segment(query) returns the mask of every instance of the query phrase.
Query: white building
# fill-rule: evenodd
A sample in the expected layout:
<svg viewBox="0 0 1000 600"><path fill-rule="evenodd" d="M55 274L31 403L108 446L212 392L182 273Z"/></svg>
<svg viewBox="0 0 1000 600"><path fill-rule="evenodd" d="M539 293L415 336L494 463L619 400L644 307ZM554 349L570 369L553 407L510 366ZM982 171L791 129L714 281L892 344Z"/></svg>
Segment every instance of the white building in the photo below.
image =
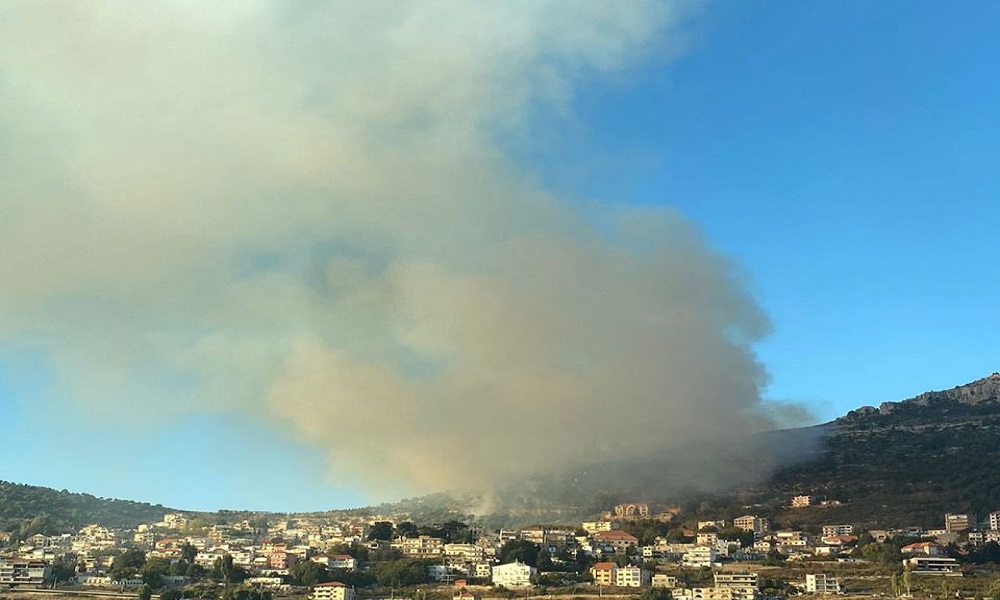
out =
<svg viewBox="0 0 1000 600"><path fill-rule="evenodd" d="M854 533L854 526L849 524L834 524L830 525L822 525L822 534L824 537L850 535Z"/></svg>
<svg viewBox="0 0 1000 600"><path fill-rule="evenodd" d="M532 577L537 574L537 569L523 563L517 561L515 562L496 566L492 568L492 583L497 586L514 587L523 587L530 586Z"/></svg>
<svg viewBox="0 0 1000 600"><path fill-rule="evenodd" d="M460 578L455 569L446 565L434 564L427 566L427 570L428 578L432 581L442 583L451 583ZM467 573L461 575L467 577Z"/></svg>
<svg viewBox="0 0 1000 600"><path fill-rule="evenodd" d="M681 562L682 566L691 568L712 567L717 557L717 552L715 548L704 546L696 546L686 551Z"/></svg>
<svg viewBox="0 0 1000 600"><path fill-rule="evenodd" d="M840 593L841 589L837 578L828 576L825 574L807 574L805 581L805 589L807 593L830 594L836 594Z"/></svg>

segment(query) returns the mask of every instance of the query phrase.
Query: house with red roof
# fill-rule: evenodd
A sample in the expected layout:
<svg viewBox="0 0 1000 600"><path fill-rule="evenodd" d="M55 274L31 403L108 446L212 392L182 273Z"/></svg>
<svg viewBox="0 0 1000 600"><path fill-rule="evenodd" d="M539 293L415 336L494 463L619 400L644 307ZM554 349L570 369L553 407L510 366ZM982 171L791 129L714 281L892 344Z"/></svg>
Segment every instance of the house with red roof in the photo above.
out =
<svg viewBox="0 0 1000 600"><path fill-rule="evenodd" d="M604 551L611 551L624 554L629 547L638 548L639 539L625 531L617 530L601 531L592 534L591 538L596 547Z"/></svg>

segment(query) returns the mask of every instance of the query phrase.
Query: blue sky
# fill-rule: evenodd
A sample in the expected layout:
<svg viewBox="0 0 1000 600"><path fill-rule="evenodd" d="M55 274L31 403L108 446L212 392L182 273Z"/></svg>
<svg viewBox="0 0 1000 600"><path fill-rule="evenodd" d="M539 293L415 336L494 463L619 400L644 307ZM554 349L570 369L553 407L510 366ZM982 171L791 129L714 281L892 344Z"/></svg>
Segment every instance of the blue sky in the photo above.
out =
<svg viewBox="0 0 1000 600"><path fill-rule="evenodd" d="M754 291L773 322L774 332L757 347L771 374L770 397L807 402L819 420L829 420L857 406L910 397L923 391L955 386L997 371L997 348L991 325L998 317L999 276L992 267L1000 245L994 230L1000 208L996 161L1000 153L1000 83L988 74L999 47L993 27L998 7L989 3L971 3L959 10L934 2L877 3L712 3L698 15L688 50L679 60L630 74L617 86L598 85L580 90L574 134L580 143L563 147L547 176L552 185L603 198L674 206L699 225L714 245L736 258L754 282Z"/></svg>
<svg viewBox="0 0 1000 600"><path fill-rule="evenodd" d="M379 465L399 459L389 445L428 414L425 437L471 402L454 390L487 390L495 377L479 368L540 342L528 334L480 356L477 336L504 337L500 332L457 327L461 341L438 336L443 316L464 315L490 281L457 278L478 264L503 275L516 270L491 251L463 251L483 239L503 244L548 214L562 215L544 233L586 237L572 219L606 205L676 211L704 240L687 249L715 277L739 280L770 323L770 332L749 346L768 374L763 399L804 405L820 423L854 408L962 384L998 370L995 324L1000 318L999 223L1000 83L994 75L1000 44L994 28L1000 9L995 3L780 1L689 5L674 21L653 3L626 10L463 13L444 26L412 9L408 27L367 30L372 14L319 8L307 27L285 15L274 23L242 9L188 18L181 9L146 49L131 46L153 17L102 38L100 16L71 33L80 57L63 56L55 39L0 45L0 97L15 107L0 128L7 141L8 254L8 322L0 323L0 453L11 458L0 479L197 509L301 510L353 506L455 483L440 471L455 459L431 453L383 474ZM439 285L407 288L406 302L449 289L472 300L407 305L427 322L386 328L384 286L414 279ZM349 308L323 311L315 272L358 293ZM406 374L467 364L475 375L437 386ZM515 201L453 206L437 199L479 190ZM342 21L362 42L350 60L316 58L355 50L326 29ZM537 193L559 198L561 208L506 209ZM504 472L485 451L459 473ZM15 23L44 25L52 15L7 7ZM346 203L327 214L322 194L363 196L364 206ZM40 227L34 204L70 223ZM315 400L327 393L361 397L358 406ZM387 397L428 408L407 418ZM727 325L753 331L757 317L734 315ZM718 276L709 254L730 258L732 270ZM416 235L427 210L427 228L446 221L434 236ZM562 394L561 379L544 376L546 393ZM89 222L97 233L81 242L73 236ZM394 251L417 264L391 269ZM260 103L247 109L242 99L262 89ZM174 53L185 70L157 61ZM412 189L420 209L398 201ZM574 318L605 314L585 305ZM120 73L143 73L133 88ZM505 228L480 227L500 214ZM502 364L531 380L534 370ZM228 256L240 265L236 275L223 264ZM584 250L566 265L587 264ZM596 277L620 282L614 269ZM432 407L431 397L457 398ZM101 238L122 240L101 249Z"/></svg>

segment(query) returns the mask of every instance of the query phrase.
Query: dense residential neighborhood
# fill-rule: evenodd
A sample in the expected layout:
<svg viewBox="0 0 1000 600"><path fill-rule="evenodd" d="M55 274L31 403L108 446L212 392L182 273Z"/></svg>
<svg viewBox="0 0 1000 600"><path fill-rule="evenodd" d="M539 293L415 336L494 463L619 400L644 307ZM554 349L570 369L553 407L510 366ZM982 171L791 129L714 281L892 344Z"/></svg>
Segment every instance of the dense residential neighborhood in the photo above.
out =
<svg viewBox="0 0 1000 600"><path fill-rule="evenodd" d="M864 531L850 523L831 523L799 530L772 529L767 515L748 513L737 518L681 521L672 506L656 512L643 502L616 506L598 519L569 526L540 526L494 530L456 521L422 526L395 515L371 515L336 518L312 516L207 521L205 517L176 512L164 513L162 520L129 529L114 529L93 523L69 534L17 536L0 533L0 585L11 591L35 588L106 589L171 598L185 597L258 599L282 594L324 600L351 600L358 596L409 595L448 592L455 598L474 599L515 590L575 593L645 594L647 598L685 600L751 600L795 594L840 594L850 590L841 577L859 569L876 574L896 597L913 593L914 577L955 578L974 573L982 563L1000 561L1000 510L981 517L963 513L943 514L940 529L909 528ZM773 576L773 568L801 565L801 577L781 579ZM813 505L800 496L790 499L790 508Z"/></svg>

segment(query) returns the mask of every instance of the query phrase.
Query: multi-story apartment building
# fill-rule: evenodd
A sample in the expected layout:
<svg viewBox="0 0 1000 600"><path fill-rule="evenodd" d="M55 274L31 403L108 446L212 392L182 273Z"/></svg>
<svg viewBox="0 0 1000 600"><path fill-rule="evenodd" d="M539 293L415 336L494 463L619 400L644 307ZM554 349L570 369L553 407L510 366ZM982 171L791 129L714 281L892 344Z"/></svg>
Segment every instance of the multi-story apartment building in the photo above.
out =
<svg viewBox="0 0 1000 600"><path fill-rule="evenodd" d="M601 521L586 521L581 524L582 529L591 534L603 531L610 531L612 528L612 522L607 520Z"/></svg>
<svg viewBox="0 0 1000 600"><path fill-rule="evenodd" d="M419 536L416 538L401 538L392 542L392 547L399 550L406 558L431 559L439 557L444 554L444 539L428 536Z"/></svg>
<svg viewBox="0 0 1000 600"><path fill-rule="evenodd" d="M339 582L320 583L314 587L311 596L312 600L353 600L354 596L354 590L343 583Z"/></svg>
<svg viewBox="0 0 1000 600"><path fill-rule="evenodd" d="M715 588L729 588L733 589L734 599L739 600L752 600L758 596L759 590L759 581L757 573L749 572L719 572L714 575Z"/></svg>
<svg viewBox="0 0 1000 600"><path fill-rule="evenodd" d="M650 585L651 579L650 572L635 566L620 566L612 562L596 563L590 570L595 584L601 586L634 587L646 587Z"/></svg>
<svg viewBox="0 0 1000 600"><path fill-rule="evenodd" d="M956 532L965 531L974 527L975 519L971 514L965 513L950 513L945 515L944 525L947 532Z"/></svg>
<svg viewBox="0 0 1000 600"><path fill-rule="evenodd" d="M810 539L808 535L802 531L778 531L775 535L775 541L779 546L794 547L803 547L809 545Z"/></svg>
<svg viewBox="0 0 1000 600"><path fill-rule="evenodd" d="M831 525L822 525L822 534L824 537L831 536L852 535L854 531L854 526L849 524L831 524Z"/></svg>
<svg viewBox="0 0 1000 600"><path fill-rule="evenodd" d="M711 567L717 558L717 552L714 547L702 546L697 546L687 550L684 554L681 563L682 566L692 568Z"/></svg>
<svg viewBox="0 0 1000 600"><path fill-rule="evenodd" d="M948 575L961 576L960 566L957 560L953 558L941 556L914 556L903 560L904 567L908 568L914 573L925 574Z"/></svg>
<svg viewBox="0 0 1000 600"><path fill-rule="evenodd" d="M472 544L445 544L443 550L446 557L454 559L458 559L468 561L480 561L484 559L485 555L485 550L483 546Z"/></svg>
<svg viewBox="0 0 1000 600"><path fill-rule="evenodd" d="M639 539L624 531L616 530L597 532L591 536L595 546L601 549L611 549L616 552L621 553L625 553L629 547L638 547Z"/></svg>
<svg viewBox="0 0 1000 600"><path fill-rule="evenodd" d="M770 527L768 519L754 515L747 515L734 519L734 527L757 534L767 533Z"/></svg>
<svg viewBox="0 0 1000 600"><path fill-rule="evenodd" d="M9 585L40 585L50 576L51 570L49 565L45 561L35 560L0 558L0 584Z"/></svg>
<svg viewBox="0 0 1000 600"><path fill-rule="evenodd" d="M800 495L792 498L791 505L794 508L801 508L810 506L814 504L814 500L812 496L808 495Z"/></svg>
<svg viewBox="0 0 1000 600"><path fill-rule="evenodd" d="M715 587L734 587L759 589L759 577L757 573L751 572L720 572L714 574Z"/></svg>
<svg viewBox="0 0 1000 600"><path fill-rule="evenodd" d="M830 594L835 594L839 593L841 589L837 578L829 576L825 574L806 574L805 589L807 593Z"/></svg>
<svg viewBox="0 0 1000 600"><path fill-rule="evenodd" d="M531 579L537 572L537 568L518 562L499 565L492 568L492 581L494 585L509 587L525 587L531 585Z"/></svg>

